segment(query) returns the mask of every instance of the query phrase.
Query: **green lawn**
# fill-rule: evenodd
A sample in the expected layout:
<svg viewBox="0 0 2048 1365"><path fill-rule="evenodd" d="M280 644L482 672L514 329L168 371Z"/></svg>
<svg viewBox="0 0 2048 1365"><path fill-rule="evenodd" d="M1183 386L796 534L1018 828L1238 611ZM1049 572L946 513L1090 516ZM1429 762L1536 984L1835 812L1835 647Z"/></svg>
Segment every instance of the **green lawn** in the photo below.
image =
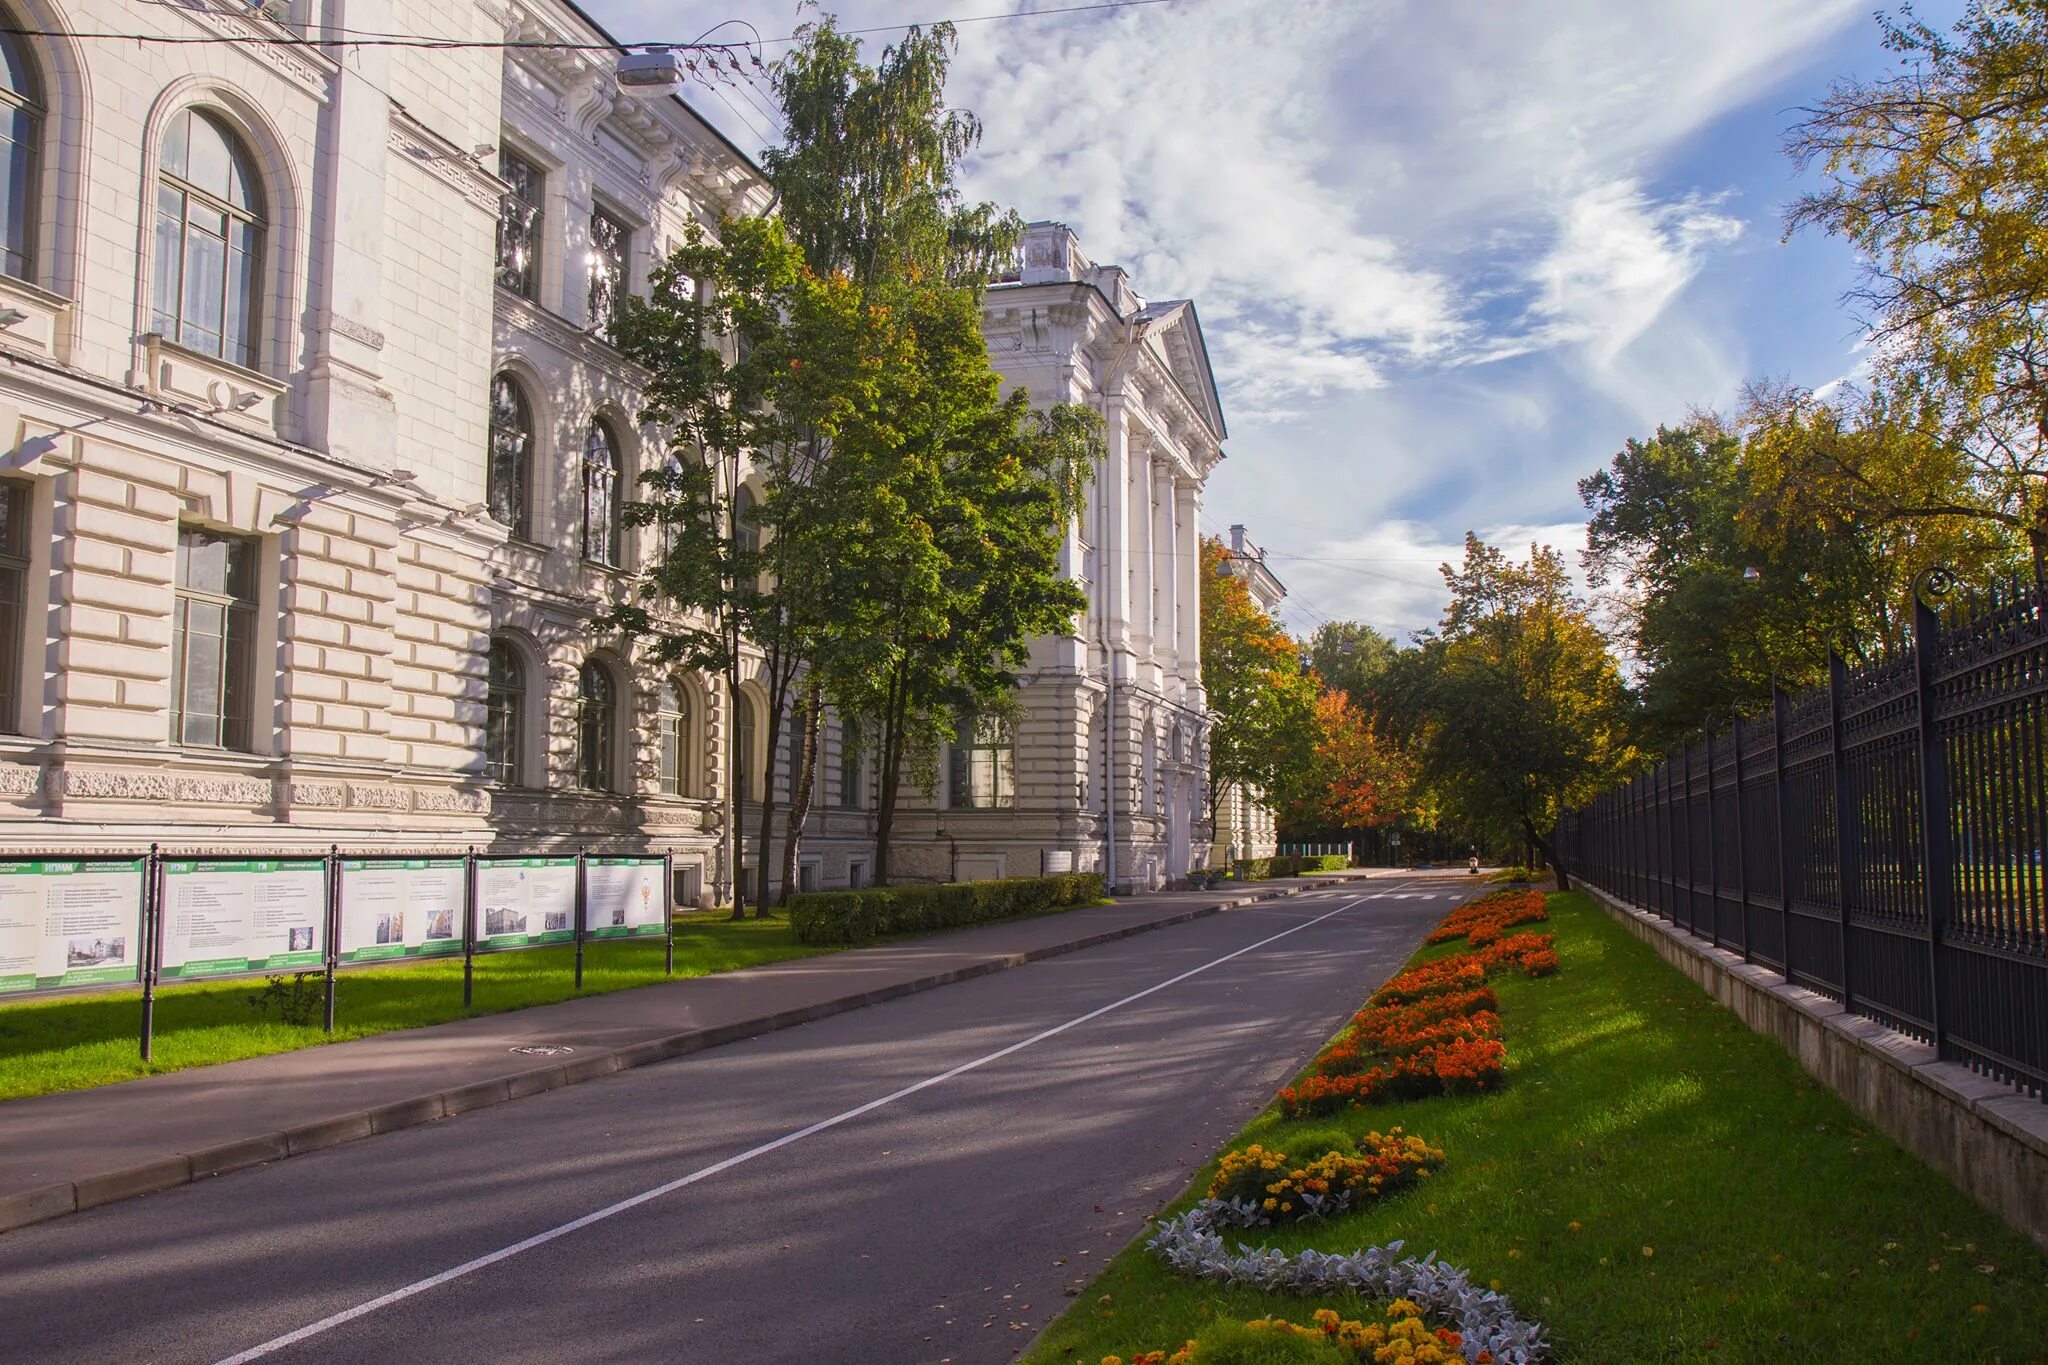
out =
<svg viewBox="0 0 2048 1365"><path fill-rule="evenodd" d="M140 1062L137 1043L140 1008L139 990L39 999L0 1006L0 1099L94 1086L146 1075L308 1047L331 1041L318 1026L293 1026L259 1014L248 1003L263 991L263 980L242 979L165 985L157 993L154 1062ZM474 1009L462 1007L462 959L457 957L390 967L353 967L338 973L335 1041L561 1001L575 996L572 944L478 956L475 968ZM676 929L676 978L698 976L833 951L796 942L785 918L731 922L721 913L678 917ZM664 981L664 943L646 939L587 943L583 990L586 996Z"/></svg>
<svg viewBox="0 0 2048 1365"><path fill-rule="evenodd" d="M1561 1360L2017 1362L2048 1359L2048 1257L1807 1079L1777 1043L1756 1035L1579 894L1549 898L1563 968L1552 978L1496 977L1509 1053L1507 1086L1496 1094L1405 1102L1288 1123L1268 1110L1239 1135L1294 1154L1289 1133L1340 1126L1353 1133L1399 1125L1447 1150L1448 1166L1418 1189L1330 1222L1234 1234L1290 1249L1345 1250L1402 1239L1413 1255L1432 1251L1509 1295L1520 1314L1547 1322ZM1179 1345L1212 1316L1281 1313L1303 1323L1317 1306L1378 1315L1362 1303L1233 1290L1175 1277L1142 1248L1142 1238L1107 1266L1025 1358L1042 1365ZM1190 1196L1205 1190L1214 1168L1197 1175Z"/></svg>

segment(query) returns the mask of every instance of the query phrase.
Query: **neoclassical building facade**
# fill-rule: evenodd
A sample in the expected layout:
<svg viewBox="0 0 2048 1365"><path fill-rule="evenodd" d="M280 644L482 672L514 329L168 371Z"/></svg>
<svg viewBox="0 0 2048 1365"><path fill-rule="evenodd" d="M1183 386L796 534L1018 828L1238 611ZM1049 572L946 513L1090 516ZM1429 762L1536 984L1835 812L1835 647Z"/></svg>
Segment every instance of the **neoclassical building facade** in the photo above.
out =
<svg viewBox="0 0 2048 1365"><path fill-rule="evenodd" d="M734 704L704 678L657 673L594 623L656 548L619 514L659 437L640 430L635 369L605 340L613 310L689 227L773 209L760 171L680 99L621 96L603 32L569 4L298 0L286 3L0 0L0 115L0 430L0 853L129 849L155 842L189 851L579 847L671 853L683 900L723 899L736 870L723 855L728 745L745 754L741 808L788 767L767 752L758 690ZM1120 885L1158 885L1206 851L1194 542L1202 480L1221 456L1222 420L1191 305L1146 305L1117 269L1089 264L1063 227L1034 225L1019 278L989 292L989 342L1006 379L1045 401L1089 401L1104 414L1108 454L1066 553L1092 604L1072 635L1036 642L1015 728L970 727L899 822L898 868L907 879L1015 875L1051 866L1105 867ZM804 887L857 884L870 866L871 776L847 728L832 718L800 875ZM429 34L479 43L457 50L308 44L334 31Z"/></svg>

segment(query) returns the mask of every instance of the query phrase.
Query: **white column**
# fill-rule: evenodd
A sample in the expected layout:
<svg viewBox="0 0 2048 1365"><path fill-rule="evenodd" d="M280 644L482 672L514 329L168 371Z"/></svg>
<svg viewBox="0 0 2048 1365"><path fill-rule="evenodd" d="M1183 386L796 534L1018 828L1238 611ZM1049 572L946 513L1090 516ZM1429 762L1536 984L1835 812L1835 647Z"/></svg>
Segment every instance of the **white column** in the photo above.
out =
<svg viewBox="0 0 2048 1365"><path fill-rule="evenodd" d="M1130 473L1127 518L1130 530L1132 574L1128 615L1131 641L1141 663L1152 662L1154 645L1153 622L1155 528L1153 467L1149 452L1149 437L1136 433L1128 462Z"/></svg>
<svg viewBox="0 0 2048 1365"><path fill-rule="evenodd" d="M1201 483L1191 477L1177 480L1174 492L1177 515L1176 559L1175 566L1179 587L1177 599L1180 613L1178 625L1180 672L1188 682L1190 703L1199 706L1204 696L1200 678L1200 607L1201 573L1199 521Z"/></svg>
<svg viewBox="0 0 2048 1365"><path fill-rule="evenodd" d="M1130 538L1126 512L1130 478L1129 424L1121 398L1111 397L1106 404L1104 437L1106 450L1095 487L1099 508L1097 608L1100 612L1110 657L1104 661L1114 677L1114 653L1130 650Z"/></svg>
<svg viewBox="0 0 2048 1365"><path fill-rule="evenodd" d="M1153 467L1153 485L1155 589L1153 599L1154 617L1152 632L1155 643L1155 654L1169 677L1178 673L1179 645L1175 610L1179 581L1177 552L1175 474L1170 456L1155 456Z"/></svg>

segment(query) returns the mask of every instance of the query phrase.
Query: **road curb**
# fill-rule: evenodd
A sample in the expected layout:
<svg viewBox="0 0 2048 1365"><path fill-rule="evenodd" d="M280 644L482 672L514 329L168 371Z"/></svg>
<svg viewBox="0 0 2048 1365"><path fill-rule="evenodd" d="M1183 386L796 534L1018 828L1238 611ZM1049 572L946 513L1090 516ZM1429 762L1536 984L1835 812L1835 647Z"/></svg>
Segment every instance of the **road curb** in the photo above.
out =
<svg viewBox="0 0 2048 1365"><path fill-rule="evenodd" d="M1144 923L1126 925L1024 952L992 957L963 966L765 1016L648 1039L555 1065L437 1091L272 1132L7 1195L0 1195L0 1233L200 1180L422 1124L777 1031L876 1004L1267 901L1291 898L1321 887L1312 882L1298 887L1249 892ZM1332 878L1324 885L1347 884L1364 878Z"/></svg>

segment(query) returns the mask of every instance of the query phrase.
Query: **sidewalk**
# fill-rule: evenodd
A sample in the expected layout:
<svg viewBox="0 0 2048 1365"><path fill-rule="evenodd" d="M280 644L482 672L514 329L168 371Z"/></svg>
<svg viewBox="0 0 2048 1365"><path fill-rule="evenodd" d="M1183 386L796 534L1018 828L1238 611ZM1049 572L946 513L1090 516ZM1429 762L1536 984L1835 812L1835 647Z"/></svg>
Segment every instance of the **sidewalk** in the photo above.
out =
<svg viewBox="0 0 2048 1365"><path fill-rule="evenodd" d="M1358 871L1255 883L1239 891L1158 893L1102 906L596 996L518 1011L0 1104L0 1231L564 1086L1243 905L1368 877ZM560 1049L554 1054L513 1052L520 1047Z"/></svg>

